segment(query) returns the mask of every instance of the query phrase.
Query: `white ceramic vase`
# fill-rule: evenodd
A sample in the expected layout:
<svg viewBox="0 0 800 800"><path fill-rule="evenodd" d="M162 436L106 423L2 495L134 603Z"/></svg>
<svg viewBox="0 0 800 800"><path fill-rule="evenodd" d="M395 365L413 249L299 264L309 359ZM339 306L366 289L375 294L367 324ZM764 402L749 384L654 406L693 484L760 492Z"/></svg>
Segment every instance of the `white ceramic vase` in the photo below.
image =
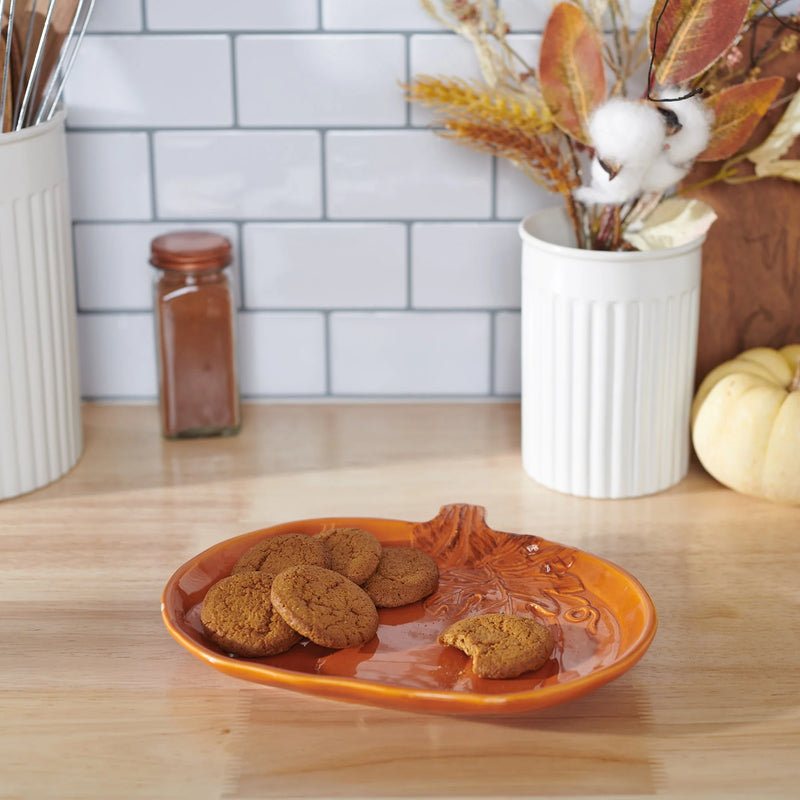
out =
<svg viewBox="0 0 800 800"><path fill-rule="evenodd" d="M60 477L76 463L82 450L72 242L63 111L58 113L51 121L16 132L0 134L0 501L38 488Z"/></svg>
<svg viewBox="0 0 800 800"><path fill-rule="evenodd" d="M524 470L541 485L569 494L595 498L627 498L659 492L679 482L687 474L690 449L689 415L694 383L703 237L681 247L647 252L608 252L577 249L567 214L560 208L551 208L530 216L519 225L522 239L522 455Z"/></svg>

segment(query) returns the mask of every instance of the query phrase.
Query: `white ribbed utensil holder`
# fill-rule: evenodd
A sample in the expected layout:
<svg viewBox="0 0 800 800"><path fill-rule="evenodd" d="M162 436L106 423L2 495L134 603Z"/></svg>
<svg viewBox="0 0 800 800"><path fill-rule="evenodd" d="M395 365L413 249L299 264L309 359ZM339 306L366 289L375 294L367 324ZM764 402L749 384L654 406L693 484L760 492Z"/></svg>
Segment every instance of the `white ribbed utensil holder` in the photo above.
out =
<svg viewBox="0 0 800 800"><path fill-rule="evenodd" d="M522 239L522 458L525 471L540 484L565 493L592 498L626 498L655 493L678 483L687 474L690 448L689 416L693 390L699 310L702 238L676 248L644 252L608 252L577 249L567 216L559 207L528 216L519 226Z"/></svg>
<svg viewBox="0 0 800 800"><path fill-rule="evenodd" d="M51 121L16 132L0 134L0 501L38 488L60 477L76 463L82 452L75 299L65 137L63 112L59 112Z"/></svg>

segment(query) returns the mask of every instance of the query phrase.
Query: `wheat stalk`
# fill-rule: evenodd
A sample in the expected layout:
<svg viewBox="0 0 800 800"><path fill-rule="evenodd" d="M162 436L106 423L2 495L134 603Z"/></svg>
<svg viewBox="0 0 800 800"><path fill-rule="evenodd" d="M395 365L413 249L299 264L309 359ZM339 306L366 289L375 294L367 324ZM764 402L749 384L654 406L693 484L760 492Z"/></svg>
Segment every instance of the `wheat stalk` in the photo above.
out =
<svg viewBox="0 0 800 800"><path fill-rule="evenodd" d="M537 134L493 122L478 122L462 119L446 119L442 135L470 148L508 159L520 167L538 183L551 191L567 194L579 186L580 182L557 143Z"/></svg>
<svg viewBox="0 0 800 800"><path fill-rule="evenodd" d="M420 74L413 83L405 86L408 100L456 117L489 123L518 127L527 132L547 133L554 129L552 114L543 101L499 89L490 89L478 83L457 79L436 78Z"/></svg>

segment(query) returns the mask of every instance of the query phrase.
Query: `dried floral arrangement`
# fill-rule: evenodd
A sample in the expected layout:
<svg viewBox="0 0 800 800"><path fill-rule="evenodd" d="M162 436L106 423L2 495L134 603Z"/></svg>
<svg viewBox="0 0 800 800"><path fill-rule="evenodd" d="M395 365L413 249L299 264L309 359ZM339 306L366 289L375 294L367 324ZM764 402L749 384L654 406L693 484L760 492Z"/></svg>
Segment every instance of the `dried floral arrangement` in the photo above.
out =
<svg viewBox="0 0 800 800"><path fill-rule="evenodd" d="M800 93L782 93L782 77L759 77L764 65L780 54L797 49L800 38L798 15L779 15L784 0L655 0L650 14L638 31L632 28L629 0L567 0L555 3L543 33L538 64L529 63L520 53L497 0L420 0L428 13L474 46L484 81L418 75L405 87L408 100L436 110L440 134L460 144L507 159L539 185L563 197L578 247L609 250L648 249L677 244L706 230L716 215L703 201L689 198L681 183L696 161L719 162L721 168L703 182L741 182L774 176L800 181L800 161L782 158L800 132ZM768 110L783 104L786 110L762 143L748 150L748 141ZM781 22L765 42L755 47L757 27L768 17Z"/></svg>

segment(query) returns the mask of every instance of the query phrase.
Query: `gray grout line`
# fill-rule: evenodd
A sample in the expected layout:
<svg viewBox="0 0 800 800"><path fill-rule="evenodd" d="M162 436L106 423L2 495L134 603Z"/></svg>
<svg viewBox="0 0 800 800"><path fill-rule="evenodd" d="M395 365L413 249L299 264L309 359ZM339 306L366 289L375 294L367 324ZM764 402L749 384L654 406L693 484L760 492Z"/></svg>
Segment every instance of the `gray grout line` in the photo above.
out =
<svg viewBox="0 0 800 800"><path fill-rule="evenodd" d="M339 36L399 36L440 37L445 36L454 38L458 35L446 29L414 28L379 28L369 29L347 28L337 29L320 27L275 29L257 28L211 28L207 29L175 28L162 28L154 29L147 26L145 4L143 1L143 28L139 30L97 30L87 31L84 38L123 37L135 37L144 34L155 37L204 37L222 35L245 35L257 37L288 36L317 36L322 35L334 37ZM542 35L544 30L521 28L513 31L514 36Z"/></svg>
<svg viewBox="0 0 800 800"><path fill-rule="evenodd" d="M238 88L236 53L236 36L229 36L229 48L231 79L231 97L233 117L233 128L240 128L239 119L239 111Z"/></svg>
<svg viewBox="0 0 800 800"><path fill-rule="evenodd" d="M494 396L496 392L495 370L496 352L496 332L498 312L490 312L489 329L489 394Z"/></svg>
<svg viewBox="0 0 800 800"><path fill-rule="evenodd" d="M242 401L257 404L278 404L307 403L320 405L342 403L401 403L438 404L470 402L519 402L520 394L505 394L499 395L477 394L444 395L434 394L329 394L306 394L298 393L273 395L259 394L241 394ZM81 400L88 403L112 403L117 405L132 404L148 406L158 402L157 395L82 395Z"/></svg>
<svg viewBox="0 0 800 800"><path fill-rule="evenodd" d="M155 132L151 131L147 133L148 162L149 177L149 190L151 209L151 217L154 222L158 220L156 168L155 163L155 144L154 140Z"/></svg>
<svg viewBox="0 0 800 800"><path fill-rule="evenodd" d="M141 10L142 28L142 32L149 32L147 16L147 4L146 0L141 0ZM86 36L93 35L95 34L92 32L86 34Z"/></svg>
<svg viewBox="0 0 800 800"><path fill-rule="evenodd" d="M332 396L332 367L331 324L331 312L327 311L324 316L324 374L325 396Z"/></svg>
<svg viewBox="0 0 800 800"><path fill-rule="evenodd" d="M234 222L236 240L234 243L236 262L238 269L236 276L239 288L239 301L237 307L237 312L243 312L246 308L245 297L246 299L246 283L244 267L244 244L243 227L240 221Z"/></svg>
<svg viewBox="0 0 800 800"><path fill-rule="evenodd" d="M271 314L283 316L316 314L328 317L337 315L406 314L430 315L434 314L447 315L520 313L520 306L500 307L418 307L396 306L374 307L312 308L299 307L295 308L255 306L242 305L239 311L243 314ZM77 311L82 314L96 316L105 315L136 316L151 313L153 308L81 308Z"/></svg>
<svg viewBox="0 0 800 800"><path fill-rule="evenodd" d="M410 46L411 40L411 35L405 35L405 76L404 80L407 86L411 81L411 50ZM412 121L411 106L413 105L409 102L405 102L405 114L406 118L405 125L408 128L412 128Z"/></svg>
<svg viewBox="0 0 800 800"><path fill-rule="evenodd" d="M77 225L147 225L156 222L170 224L205 224L212 225L233 224L270 226L291 225L355 225L404 225L413 224L426 225L490 225L495 224L518 225L521 217L513 217L493 219L489 217L471 218L359 218L355 217L329 218L314 217L304 218L269 218L237 219L228 217L215 218L160 217L155 219L108 219L74 218L73 222Z"/></svg>
<svg viewBox="0 0 800 800"><path fill-rule="evenodd" d="M327 133L322 131L319 137L320 155L320 163L321 219L326 222L329 221L328 216L328 192L327 169Z"/></svg>
<svg viewBox="0 0 800 800"><path fill-rule="evenodd" d="M178 125L170 124L164 125L152 124L136 126L76 125L67 125L66 132L80 134L114 134L125 133L129 134L153 132L182 133L209 133L237 131L259 133L332 132L341 133L360 132L382 133L391 132L395 133L410 132L436 132L436 128L427 124L412 124L407 127L406 122L395 124L352 124L322 125L295 125L287 124L265 125L247 125L236 122L230 125L208 124L184 124Z"/></svg>
<svg viewBox="0 0 800 800"><path fill-rule="evenodd" d="M413 309L413 263L412 256L413 234L413 222L406 222L406 308L409 310Z"/></svg>
<svg viewBox="0 0 800 800"><path fill-rule="evenodd" d="M498 177L498 160L497 156L491 156L491 179L490 183L491 205L491 217L492 221L497 221L497 199L498 191L497 187Z"/></svg>

